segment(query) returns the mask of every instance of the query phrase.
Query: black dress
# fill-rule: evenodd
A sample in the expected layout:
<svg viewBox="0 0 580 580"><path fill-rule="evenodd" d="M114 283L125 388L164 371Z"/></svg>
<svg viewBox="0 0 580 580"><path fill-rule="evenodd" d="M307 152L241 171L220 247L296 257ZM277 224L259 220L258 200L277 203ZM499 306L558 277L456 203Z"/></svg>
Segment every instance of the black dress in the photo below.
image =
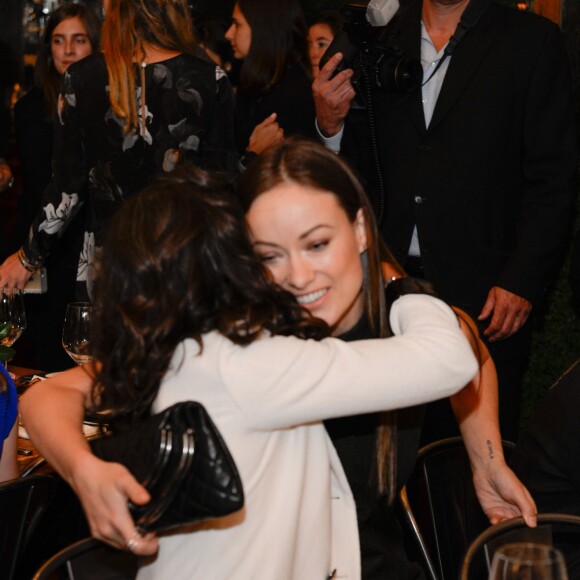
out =
<svg viewBox="0 0 580 580"><path fill-rule="evenodd" d="M277 113L277 121L283 130L285 136L298 135L315 138L316 134L315 125L315 111L311 88L311 81L306 72L299 66L290 66L286 71L279 83L274 86L267 94L261 95L246 92L239 88L236 94L236 110L235 115L236 137L236 145L239 153L243 155L246 151L250 137L255 127L273 113Z"/></svg>
<svg viewBox="0 0 580 580"><path fill-rule="evenodd" d="M19 341L17 357L22 353L24 366L57 372L75 365L64 351L61 344L62 329L67 304L75 300L75 285L78 257L82 245L83 223L77 219L53 244L50 257L46 260L48 291L45 295L24 295L27 320L27 329ZM14 109L15 134L22 175L22 192L18 199L18 217L10 242L11 254L26 242L31 223L40 210L42 197L51 177L51 162L53 150L54 130L42 91L35 86L18 100Z"/></svg>
<svg viewBox="0 0 580 580"><path fill-rule="evenodd" d="M404 548L402 528L392 508L388 504L386 497L377 493L373 479L377 414L368 414L329 420L324 422L341 461L355 499L361 549L362 580L413 580L426 578L420 565L409 560ZM424 409L422 405L397 411L397 487L402 487L412 472L418 452ZM375 338L364 315L351 330L339 337L346 341ZM388 377L385 377L385 388L388 388Z"/></svg>
<svg viewBox="0 0 580 580"><path fill-rule="evenodd" d="M105 226L109 218L125 201L149 183L155 175L171 171L181 160L189 160L206 168L236 171L237 163L233 134L233 93L224 72L214 65L193 56L182 54L162 62L147 65L142 72L135 64L136 92L140 127L138 133L123 133L124 122L110 109L107 69L102 54L93 54L69 67L64 76L58 119L56 123L51 182L43 197L42 209L33 222L31 238L24 244L24 251L30 262L40 264L45 260L54 241L76 216L82 206L87 206L82 250L80 254L77 281L86 286L90 294L93 269L98 258ZM145 77L145 87L141 86L141 71Z"/></svg>

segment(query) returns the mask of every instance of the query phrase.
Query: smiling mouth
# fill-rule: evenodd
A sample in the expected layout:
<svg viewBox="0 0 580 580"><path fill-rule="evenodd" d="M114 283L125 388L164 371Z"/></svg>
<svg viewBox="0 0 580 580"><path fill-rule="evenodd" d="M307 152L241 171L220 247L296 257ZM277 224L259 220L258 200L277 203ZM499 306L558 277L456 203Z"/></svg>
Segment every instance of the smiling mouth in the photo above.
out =
<svg viewBox="0 0 580 580"><path fill-rule="evenodd" d="M324 296L328 292L328 288L300 296L296 296L298 303L304 306L307 306L312 303L315 302Z"/></svg>

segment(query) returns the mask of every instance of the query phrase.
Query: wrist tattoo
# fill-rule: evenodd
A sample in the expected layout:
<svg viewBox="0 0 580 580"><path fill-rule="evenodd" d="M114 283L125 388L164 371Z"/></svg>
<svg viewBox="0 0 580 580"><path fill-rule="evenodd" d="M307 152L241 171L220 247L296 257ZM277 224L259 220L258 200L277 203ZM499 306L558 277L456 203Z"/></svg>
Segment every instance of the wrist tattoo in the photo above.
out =
<svg viewBox="0 0 580 580"><path fill-rule="evenodd" d="M494 454L493 447L491 440L488 440L486 441L488 449L488 453L489 459L493 459L494 458Z"/></svg>

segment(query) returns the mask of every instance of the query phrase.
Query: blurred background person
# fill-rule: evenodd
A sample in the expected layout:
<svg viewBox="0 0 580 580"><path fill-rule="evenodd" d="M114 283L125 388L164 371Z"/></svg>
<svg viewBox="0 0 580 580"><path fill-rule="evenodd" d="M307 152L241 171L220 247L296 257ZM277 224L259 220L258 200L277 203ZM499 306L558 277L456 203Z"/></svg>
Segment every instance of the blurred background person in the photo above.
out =
<svg viewBox="0 0 580 580"><path fill-rule="evenodd" d="M96 53L71 66L65 73L55 129L52 177L29 235L23 246L0 266L0 287L22 287L35 269L43 265L56 240L84 209L86 216L77 273L77 294L79 298L90 296L94 275L107 222L128 197L133 196L157 174L171 171L185 159L208 168L237 171L237 159L233 137L233 96L229 82L221 69L197 56L199 48L194 39L189 9L186 0L111 0L106 2L102 36L102 53Z"/></svg>
<svg viewBox="0 0 580 580"><path fill-rule="evenodd" d="M313 79L318 78L320 60L338 32L342 30L343 21L342 16L339 11L331 10L319 13L310 24L308 30L308 47Z"/></svg>
<svg viewBox="0 0 580 580"><path fill-rule="evenodd" d="M230 76L233 69L233 52L229 41L225 38L225 34L229 26L227 22L217 16L212 18L194 20L195 33L200 46L204 49L208 56Z"/></svg>
<svg viewBox="0 0 580 580"><path fill-rule="evenodd" d="M15 104L14 119L16 143L22 171L22 189L18 201L18 217L12 236L10 246L12 252L16 251L26 240L32 221L41 208L42 196L51 179L54 135L53 123L57 113L57 103L63 76L69 66L98 50L100 43L100 20L88 6L73 3L61 5L51 14L44 30L35 67L35 85ZM83 219L78 219L55 242L51 255L46 262L48 287L46 295L25 295L28 329L21 342L31 344L27 351L26 345L21 349L26 356L26 366L52 371L70 367L72 362L62 348L60 338L67 304L75 299L75 283L79 253L82 247L83 233Z"/></svg>
<svg viewBox="0 0 580 580"><path fill-rule="evenodd" d="M225 36L230 42L236 59L243 59L240 75L240 82L236 94L236 144L239 154L259 153L268 145L279 140L284 136L297 134L314 136L314 105L311 89L311 80L306 35L307 31L303 13L298 0L241 0L235 4L232 16L232 23Z"/></svg>

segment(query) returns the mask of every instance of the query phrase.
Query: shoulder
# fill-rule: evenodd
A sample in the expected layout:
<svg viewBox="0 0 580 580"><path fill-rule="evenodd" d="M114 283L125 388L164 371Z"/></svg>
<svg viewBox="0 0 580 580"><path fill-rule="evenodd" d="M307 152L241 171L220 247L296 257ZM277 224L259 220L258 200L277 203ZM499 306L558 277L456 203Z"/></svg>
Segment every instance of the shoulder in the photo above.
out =
<svg viewBox="0 0 580 580"><path fill-rule="evenodd" d="M514 36L514 40L520 36L524 36L529 34L536 35L559 34L559 27L553 22L547 18L530 11L525 11L519 10L503 5L492 2L490 9L490 14L495 22L500 23L513 29Z"/></svg>
<svg viewBox="0 0 580 580"><path fill-rule="evenodd" d="M108 84L108 76L106 64L103 55L100 53L94 53L79 61L69 66L64 75L64 84L66 92L71 92L82 87L92 87L97 86L100 88Z"/></svg>

